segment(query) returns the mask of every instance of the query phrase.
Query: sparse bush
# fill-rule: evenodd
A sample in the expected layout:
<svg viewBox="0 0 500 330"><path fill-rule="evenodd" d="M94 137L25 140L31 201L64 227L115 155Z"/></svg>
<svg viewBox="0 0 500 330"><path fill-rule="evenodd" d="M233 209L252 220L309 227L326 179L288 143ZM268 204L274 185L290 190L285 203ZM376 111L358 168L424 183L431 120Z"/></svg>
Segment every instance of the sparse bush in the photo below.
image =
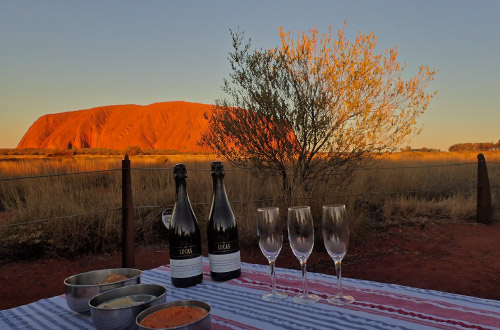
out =
<svg viewBox="0 0 500 330"><path fill-rule="evenodd" d="M142 149L138 146L129 146L124 149L123 153L130 156L138 155L142 154Z"/></svg>
<svg viewBox="0 0 500 330"><path fill-rule="evenodd" d="M49 150L45 152L45 156L48 157L68 157L72 156L76 154L74 151L70 150L58 150L54 149L56 150Z"/></svg>
<svg viewBox="0 0 500 330"><path fill-rule="evenodd" d="M470 151L489 151L498 150L500 149L498 143L496 144L488 142L486 143L463 143L455 144L449 147L449 151L451 152L455 151L459 152Z"/></svg>
<svg viewBox="0 0 500 330"><path fill-rule="evenodd" d="M77 149L75 150L76 154L81 155L119 155L121 151L116 150L101 148L84 148L82 149Z"/></svg>

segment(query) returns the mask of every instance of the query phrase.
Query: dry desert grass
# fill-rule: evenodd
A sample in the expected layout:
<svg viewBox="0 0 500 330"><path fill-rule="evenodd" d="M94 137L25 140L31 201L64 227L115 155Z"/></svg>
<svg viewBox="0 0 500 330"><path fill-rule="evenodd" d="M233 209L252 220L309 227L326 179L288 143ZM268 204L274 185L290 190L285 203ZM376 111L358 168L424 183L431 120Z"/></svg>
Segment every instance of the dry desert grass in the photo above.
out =
<svg viewBox="0 0 500 330"><path fill-rule="evenodd" d="M402 223L419 225L431 220L454 222L473 221L476 210L477 153L440 153L412 152L380 156L366 167L356 170L351 180L342 184L330 180L317 183L313 192L307 193L298 189L293 192L292 200L283 198L279 176L239 170L226 164L226 189L239 225L240 237L243 244L253 244L255 239L254 214L256 207L274 205L284 210L291 205L303 204L310 205L318 221L321 206L328 203L347 203L352 225L353 240L367 239L374 227ZM52 175L64 173L81 173L73 174L0 181L0 225L28 222L30 224L1 228L1 253L6 256L5 260L22 259L51 254L70 256L77 254L110 252L119 248L121 240L121 155L66 154L58 156L32 155L4 155L0 157L0 178ZM174 205L175 195L172 168L175 163L186 163L188 170L188 191L204 237L212 193L209 163L217 158L211 155L182 155L131 155L136 241L146 244L157 244L166 241L166 232L160 221L163 208ZM486 152L485 156L488 164L494 206L500 205L500 152Z"/></svg>

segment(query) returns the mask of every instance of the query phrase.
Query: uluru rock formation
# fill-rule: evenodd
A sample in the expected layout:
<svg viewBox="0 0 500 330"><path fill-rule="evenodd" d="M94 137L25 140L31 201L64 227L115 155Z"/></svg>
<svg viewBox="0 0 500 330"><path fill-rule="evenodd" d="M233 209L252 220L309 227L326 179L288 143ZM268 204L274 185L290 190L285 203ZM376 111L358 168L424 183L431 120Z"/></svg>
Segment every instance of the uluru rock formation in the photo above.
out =
<svg viewBox="0 0 500 330"><path fill-rule="evenodd" d="M37 120L28 130L20 142L18 148L70 149L77 148L101 148L121 150L129 146L138 146L142 149L167 149L183 151L207 151L196 144L204 131L208 128L208 120L204 118L204 113L211 111L213 105L183 102L163 102L144 106L138 105L120 105L97 107L91 109L44 115Z"/></svg>

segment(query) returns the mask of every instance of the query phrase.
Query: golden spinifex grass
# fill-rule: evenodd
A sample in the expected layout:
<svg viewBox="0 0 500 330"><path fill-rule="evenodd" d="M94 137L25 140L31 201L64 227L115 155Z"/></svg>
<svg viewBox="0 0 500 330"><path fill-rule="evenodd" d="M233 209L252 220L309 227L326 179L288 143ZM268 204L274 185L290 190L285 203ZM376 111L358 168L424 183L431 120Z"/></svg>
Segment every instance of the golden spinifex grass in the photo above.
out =
<svg viewBox="0 0 500 330"><path fill-rule="evenodd" d="M282 221L286 221L286 207L293 205L311 205L319 240L321 205L333 203L347 203L354 242L369 235L373 226L399 223L422 224L430 220L455 221L473 221L476 210L477 153L423 153L411 152L382 157L365 168L357 169L349 182L341 184L332 180L317 181L312 192L294 189L291 200L284 198L278 173L260 173L240 170L227 164L225 184L232 207L237 219L241 244L257 244L255 217L256 208L264 206L280 206ZM73 255L79 253L112 251L121 246L121 156L75 155L69 157L41 158L22 156L0 158L0 177L4 178L80 172L79 174L0 181L0 225L28 222L30 224L0 228L0 253L5 256L4 261L16 258L27 258L45 254ZM209 155L140 155L131 157L136 241L145 244L166 243L166 231L161 222L161 213L165 207L173 206L175 199L175 186L172 174L173 164L184 162L188 169L188 191L204 238L213 194L209 163L217 158ZM494 206L500 205L500 153L486 152Z"/></svg>

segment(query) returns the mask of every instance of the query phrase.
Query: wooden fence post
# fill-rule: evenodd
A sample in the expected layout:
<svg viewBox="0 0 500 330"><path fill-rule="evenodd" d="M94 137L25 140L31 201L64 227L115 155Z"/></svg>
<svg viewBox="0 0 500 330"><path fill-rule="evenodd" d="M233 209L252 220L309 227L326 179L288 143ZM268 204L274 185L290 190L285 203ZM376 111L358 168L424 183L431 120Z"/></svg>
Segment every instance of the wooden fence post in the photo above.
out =
<svg viewBox="0 0 500 330"><path fill-rule="evenodd" d="M486 163L484 155L480 153L477 155L478 163L477 190L477 210L476 221L480 223L487 224L491 224L493 218L492 209L491 194L490 185Z"/></svg>
<svg viewBox="0 0 500 330"><path fill-rule="evenodd" d="M125 157L122 161L122 268L135 268L134 236L134 213L132 193L131 174L131 164L128 155L125 155Z"/></svg>

